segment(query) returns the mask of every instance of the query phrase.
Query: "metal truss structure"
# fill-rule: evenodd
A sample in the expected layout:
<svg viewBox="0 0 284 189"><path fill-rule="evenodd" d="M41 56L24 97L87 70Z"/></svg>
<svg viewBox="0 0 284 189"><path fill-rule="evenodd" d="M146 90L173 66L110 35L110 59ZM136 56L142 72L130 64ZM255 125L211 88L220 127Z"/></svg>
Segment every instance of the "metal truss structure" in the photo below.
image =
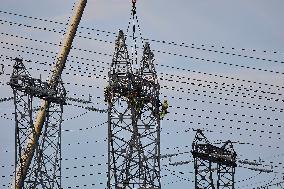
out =
<svg viewBox="0 0 284 189"><path fill-rule="evenodd" d="M66 93L62 83L56 87L50 87L47 82L43 82L39 79L32 78L27 71L22 61L22 59L16 58L13 68L13 72L9 84L13 90L14 95L15 115L15 164L18 170L15 170L15 174L20 174L21 174L24 169L22 157L29 148L25 149L24 147L29 140L36 140L29 137L36 131L33 124L33 120L35 107L33 106L34 97L38 97L41 99L45 99L49 104L45 117L45 124L44 131L38 140L35 150L31 165L27 171L27 174L21 184L22 188L26 189L35 188L40 188L44 189L48 188L59 189L61 188L61 127L63 107L65 100ZM14 183L21 182L15 179ZM18 179L17 175L14 177Z"/></svg>
<svg viewBox="0 0 284 189"><path fill-rule="evenodd" d="M121 29L115 44L115 51L109 75L109 84L105 90L105 97L109 107L108 114L108 189L159 189L161 188L160 179L160 120L159 109L160 105L159 96L159 86L156 73L153 62L154 55L151 51L149 44L145 42L144 51L140 67L138 70L134 70L130 61L125 41L125 37Z"/></svg>
<svg viewBox="0 0 284 189"><path fill-rule="evenodd" d="M221 147L217 147L211 144L210 143L201 130L197 130L195 138L192 145L192 154L194 158L195 178L195 189L234 189L234 178L236 163L236 153L233 148L232 142L228 141ZM217 182L214 182L214 178L217 178ZM217 172L217 175L214 174Z"/></svg>

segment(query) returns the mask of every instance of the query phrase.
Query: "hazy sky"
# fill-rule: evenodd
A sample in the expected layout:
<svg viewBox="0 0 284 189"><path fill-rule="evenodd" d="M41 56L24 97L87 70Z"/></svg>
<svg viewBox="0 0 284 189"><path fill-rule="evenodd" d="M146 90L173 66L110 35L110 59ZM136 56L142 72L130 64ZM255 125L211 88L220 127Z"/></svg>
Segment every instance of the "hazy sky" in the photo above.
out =
<svg viewBox="0 0 284 189"><path fill-rule="evenodd" d="M215 142L232 140L239 159L260 160L264 161L260 167L270 169L272 165L274 173L261 173L240 167L236 167L236 188L252 188L281 181L284 172L283 163L283 134L284 50L283 0L240 0L236 1L228 0L179 0L175 1L163 0L138 0L137 8L142 35L149 41L154 52L161 89L161 99L168 99L171 106L170 113L162 122L161 144L162 154L167 154L190 151L194 133L191 129L201 128L213 132L204 132L211 142ZM33 18L39 18L67 23L72 13L73 0L45 0L0 0L0 30L1 64L5 64L5 74L0 76L0 98L12 96L12 90L5 84L9 79L13 62L2 57L15 57L19 56L32 62L25 62L32 76L48 79L50 67L36 63L41 62L53 63L65 30L67 26L50 22L42 21ZM126 30L129 21L131 5L130 0L89 0L80 25L80 27L73 45L76 49L85 49L91 52L71 50L63 78L69 97L88 99L88 94L92 95L93 106L103 109L107 108L103 101L103 89L107 82L107 73L114 47L115 34L120 29ZM63 188L97 188L102 189L106 187L107 155L107 129L106 124L93 128L107 120L107 115L88 111L68 105L64 110L63 129L70 129L74 132L62 132L63 176L62 180ZM8 188L13 170L14 154L14 140L13 101L0 103L0 117L2 129L0 133L0 188ZM162 183L163 189L184 188L193 188L194 174L193 164L178 166L170 166L173 162L193 160L189 152L170 159L162 159L162 166ZM91 129L80 131L79 128L92 128ZM41 40L44 42L37 42L33 40ZM133 43L128 41L129 46ZM69 119L81 115L74 119Z"/></svg>

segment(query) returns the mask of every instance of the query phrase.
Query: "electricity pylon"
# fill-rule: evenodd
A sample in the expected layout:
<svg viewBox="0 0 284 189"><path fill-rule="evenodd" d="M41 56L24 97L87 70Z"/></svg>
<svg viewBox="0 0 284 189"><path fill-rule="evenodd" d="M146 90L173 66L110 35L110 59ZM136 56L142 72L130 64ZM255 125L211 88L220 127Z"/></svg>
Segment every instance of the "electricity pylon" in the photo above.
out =
<svg viewBox="0 0 284 189"><path fill-rule="evenodd" d="M15 153L15 168L21 168L15 171L16 174L22 174L24 164L22 157L27 149L22 147L30 140L29 136L36 132L33 123L33 116L34 112L33 101L34 97L38 97L45 100L50 104L46 112L44 130L42 134L36 142L36 146L34 152L34 156L30 163L30 167L27 171L27 173L21 187L24 188L50 188L61 189L61 167L60 163L61 157L61 128L63 105L65 102L65 97L66 93L64 87L60 84L53 88L49 87L48 82L43 82L39 79L32 78L27 71L21 59L16 58L13 68L13 72L9 84L13 90L14 95L15 115L15 144L16 148Z"/></svg>
<svg viewBox="0 0 284 189"><path fill-rule="evenodd" d="M210 143L201 130L197 130L194 140L192 144L192 154L194 159L195 177L195 189L216 189L214 188L221 189L234 189L234 178L236 163L236 153L233 148L232 142L228 141L221 147L217 147L211 144ZM217 178L217 182L214 182L214 178Z"/></svg>
<svg viewBox="0 0 284 189"><path fill-rule="evenodd" d="M161 189L160 178L160 120L159 109L160 105L159 96L159 86L156 73L153 62L154 55L151 51L149 44L145 42L144 51L140 67L138 70L133 70L131 62L128 54L124 33L120 29L115 45L115 51L109 74L109 84L105 90L105 96L109 106L108 115L108 189L132 189L136 188L145 189Z"/></svg>
<svg viewBox="0 0 284 189"><path fill-rule="evenodd" d="M29 183L30 173L34 174L34 168L32 163L36 156L40 156L41 160L37 161L38 166L37 166L35 179L33 187L38 189L37 183L39 182L41 186L43 188L61 188L60 180L55 184L45 185L45 174L49 174L50 170L48 164L57 164L55 160L49 156L55 157L60 153L53 144L53 140L60 141L60 126L62 110L62 101L60 97L63 94L57 92L64 91L62 87L61 76L77 30L79 24L85 7L88 0L80 0L76 8L70 24L67 31L63 42L54 65L51 76L48 82L43 82L25 76L20 78L14 77L11 78L10 84L13 89L15 95L16 123L16 129L20 129L17 126L18 119L17 114L21 114L19 107L29 112L24 112L23 117L29 117L29 120L25 119L24 128L23 132L19 134L16 138L21 138L23 135L23 142L15 143L20 145L17 153L16 162L15 177L11 188L14 189L30 188ZM35 120L31 119L31 107L30 101L33 95L43 99L38 112L37 112ZM46 176L50 183L56 182L52 179L57 180L61 176L57 177L56 174L62 170L60 164L58 168L51 169L53 170L52 176ZM21 95L27 95L27 102L22 104L29 106L27 107L17 106ZM42 145L42 150L37 152L38 147ZM26 78L28 78L28 82L34 81L35 83L26 83ZM26 88L17 87L18 84L22 85ZM38 141L43 137L43 142ZM38 180L39 175L42 175L39 181ZM45 154L45 152L52 153L53 154ZM16 82L20 80L20 84ZM36 82L39 81L39 86Z"/></svg>

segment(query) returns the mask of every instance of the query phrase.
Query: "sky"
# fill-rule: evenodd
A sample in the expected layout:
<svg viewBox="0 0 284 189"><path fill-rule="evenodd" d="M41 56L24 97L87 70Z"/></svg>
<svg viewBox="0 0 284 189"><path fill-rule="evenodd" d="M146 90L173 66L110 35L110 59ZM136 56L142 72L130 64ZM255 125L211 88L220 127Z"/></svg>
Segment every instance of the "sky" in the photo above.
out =
<svg viewBox="0 0 284 189"><path fill-rule="evenodd" d="M161 123L161 154L183 153L170 159L162 159L161 183L163 189L183 188L194 188L193 163L175 166L170 163L193 160L190 152L195 133L192 129L202 129L210 142L221 146L223 141L231 140L240 160L263 161L259 168L272 169L273 173L261 173L245 168L253 166L238 164L235 176L236 188L254 188L283 181L284 169L283 125L284 60L283 13L284 0L241 0L237 1L219 0L212 1L180 0L175 1L163 0L138 0L137 11L142 35L154 50L156 67L161 87L160 100L168 99L170 104L169 113ZM72 7L77 1L72 0L48 1L24 0L1 0L0 17L0 64L4 64L4 74L0 75L0 98L13 96L11 88L7 86L14 62L3 57L21 57L26 60L25 64L33 77L48 79L51 67L47 64L53 64L67 26L58 24L54 21L67 23L72 13ZM79 28L62 77L69 97L86 99L92 95L92 106L102 109L107 109L103 99L103 88L107 85L109 64L114 50L114 42L119 29L126 31L130 16L131 4L130 0L88 0ZM62 130L62 188L95 188L102 189L106 187L107 155L107 125L103 124L107 119L107 114L87 111L74 106L80 104L74 102L64 108ZM12 179L14 159L14 132L15 126L13 114L14 108L13 101L0 103L0 117L2 129L0 133L0 184L3 189L8 187ZM129 53L132 42L128 39ZM39 20L33 18L42 18L53 22ZM280 186L272 186L271 189L276 189ZM40 102L36 99L35 106Z"/></svg>

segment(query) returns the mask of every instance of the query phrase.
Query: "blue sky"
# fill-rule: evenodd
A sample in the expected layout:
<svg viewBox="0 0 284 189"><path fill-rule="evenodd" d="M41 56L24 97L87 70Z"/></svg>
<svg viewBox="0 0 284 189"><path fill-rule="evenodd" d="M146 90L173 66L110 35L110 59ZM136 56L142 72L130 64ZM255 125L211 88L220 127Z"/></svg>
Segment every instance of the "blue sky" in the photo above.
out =
<svg viewBox="0 0 284 189"><path fill-rule="evenodd" d="M211 142L231 140L250 144L234 143L239 159L257 160L261 158L264 162L263 167L270 168L272 164L275 173L265 174L238 167L236 171L236 188L252 188L281 180L283 173L283 111L283 84L284 60L283 13L284 1L280 0L267 1L261 0L241 0L237 1L219 0L214 1L206 0L201 1L187 0L170 1L166 0L138 0L138 14L143 36L149 40L154 51L161 87L161 99L170 99L170 113L162 123L161 145L163 154L189 151L195 133L191 129L188 133L183 131L193 128L202 128L214 132L204 132ZM82 19L80 26L96 29L92 30L80 28L73 44L75 48L87 49L98 53L89 53L72 49L63 78L69 92L67 96L87 99L90 93L93 97L93 105L102 109L106 108L103 99L103 89L107 82L107 72L111 56L100 55L98 52L112 55L114 47L115 33L120 29L126 30L130 14L131 3L127 0L89 0ZM32 62L26 64L33 77L48 78L50 67L37 64L34 62L54 63L54 57L59 50L58 44L64 38L62 33L16 26L20 23L38 27L64 31L66 26L3 13L4 11L66 23L71 15L74 1L68 0L55 1L17 0L1 0L0 27L1 54L12 57L19 56ZM63 187L72 187L89 188L95 182L95 188L105 188L106 184L107 157L107 146L105 140L107 134L106 125L79 132L79 128L89 128L106 121L107 115L89 111L81 117L63 122L63 129L72 129L74 132L63 132L62 157L68 160L63 160ZM13 168L14 133L13 110L13 102L0 103L1 125L3 129L0 133L0 178L1 188L8 188ZM192 160L191 154L183 154L174 158L161 160L163 165L167 165L169 170L162 170L162 175L169 175L162 178L163 188L168 189L193 187L193 183L179 177L193 181L193 164L178 166L169 166L170 162ZM0 76L0 98L12 96L12 90L5 84L9 79L13 62L1 57L1 63L5 65L5 74ZM64 118L67 119L87 112L69 105L64 112ZM56 44L50 45L20 38L21 37L40 40ZM173 176L174 171L185 173ZM165 43L151 41L151 39L165 41ZM79 36L86 36L93 39L87 40ZM39 53L40 55L31 54L26 51ZM76 56L85 58L83 60L75 58ZM81 85L90 85L93 87L82 87ZM167 44L171 42L182 45ZM48 51L43 54L40 50ZM9 25L6 21L14 23ZM14 51L18 49L25 52Z"/></svg>

